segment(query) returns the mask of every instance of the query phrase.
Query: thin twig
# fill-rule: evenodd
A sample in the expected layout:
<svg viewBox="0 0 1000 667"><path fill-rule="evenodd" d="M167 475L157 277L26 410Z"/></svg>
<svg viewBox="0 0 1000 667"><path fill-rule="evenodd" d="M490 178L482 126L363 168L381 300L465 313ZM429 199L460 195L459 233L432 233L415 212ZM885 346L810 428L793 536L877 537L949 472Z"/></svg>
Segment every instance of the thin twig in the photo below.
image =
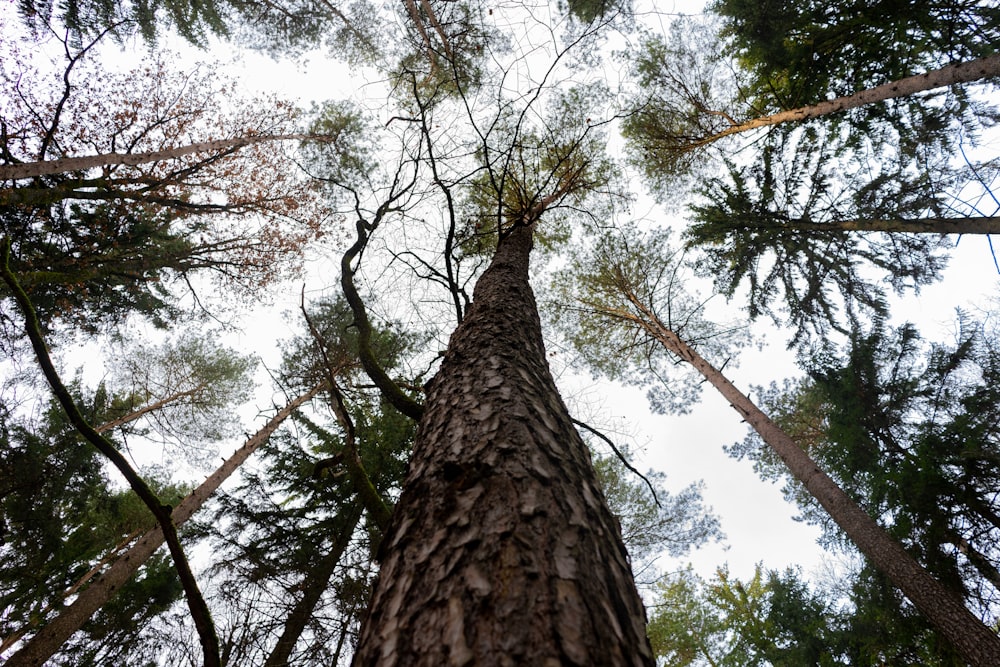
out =
<svg viewBox="0 0 1000 667"><path fill-rule="evenodd" d="M584 422L571 417L571 421L576 425L585 429L605 442L609 446L625 467L643 480L650 490L657 507L662 509L662 505L659 501L655 488L647 478L628 462L623 454L607 436Z"/></svg>

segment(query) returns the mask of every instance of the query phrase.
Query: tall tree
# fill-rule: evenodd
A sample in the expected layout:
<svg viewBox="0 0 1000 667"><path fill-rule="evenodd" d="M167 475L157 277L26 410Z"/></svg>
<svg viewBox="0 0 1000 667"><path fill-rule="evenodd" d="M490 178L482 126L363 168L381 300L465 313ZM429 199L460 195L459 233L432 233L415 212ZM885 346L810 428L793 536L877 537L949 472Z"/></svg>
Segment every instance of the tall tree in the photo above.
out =
<svg viewBox="0 0 1000 667"><path fill-rule="evenodd" d="M42 375L51 389L53 396L65 413L68 420L86 443L96 449L121 475L129 487L153 516L165 539L174 568L182 585L185 598L200 639L205 664L209 667L220 665L218 643L210 613L195 579L172 518L172 508L160 498L114 442L97 431L88 421L60 376L49 353L37 314L9 265L10 241L5 237L0 246L0 276L11 293L23 318L25 335L29 340Z"/></svg>
<svg viewBox="0 0 1000 667"><path fill-rule="evenodd" d="M12 665L40 665L57 652L64 642L117 593L164 542L163 532L157 527L147 531L109 565L106 571L84 590L54 619L38 632L7 661ZM171 513L174 525L184 524L218 488L278 427L295 410L318 393L321 387L317 386L292 400L199 486L186 496Z"/></svg>
<svg viewBox="0 0 1000 667"><path fill-rule="evenodd" d="M753 77L752 91L764 103L789 109L807 102L818 101L829 93L841 96L959 61L993 55L1000 30L1000 12L992 5L963 1L916 5L897 4L888 0L849 2L836 7L820 1L794 2L783 0L756 3L745 0L718 0L710 8L724 19L724 37Z"/></svg>
<svg viewBox="0 0 1000 667"><path fill-rule="evenodd" d="M4 567L13 585L5 590L6 619L1 652L57 612L65 599L79 593L107 563L118 557L142 533L153 528L151 518L130 493L111 489L98 452L74 441L65 419L53 404L39 427L15 419L9 424L3 490L7 545L18 545ZM86 406L85 414L99 433L113 432L117 441L143 436L158 440L176 439L183 453L201 452L200 459L231 431L231 410L245 399L249 362L232 352L187 335L179 346L166 345L142 358L142 373L121 373L111 384L101 383L91 396L81 393L77 382L71 387L78 404ZM21 614L17 581L31 586L26 597L34 599L31 613ZM186 492L178 486L156 482L157 487L166 487L167 497L181 499ZM74 581L51 580L53 567L62 577L75 577ZM26 478L18 470L38 470L39 478ZM120 370L134 364L127 357ZM51 595L39 598L38 590L45 590ZM169 567L166 562L157 562L158 568ZM168 577L162 584L177 583Z"/></svg>
<svg viewBox="0 0 1000 667"><path fill-rule="evenodd" d="M870 331L856 331L844 356L819 357L810 364L810 379L767 390L763 398L778 422L793 430L809 430L811 435L799 442L872 515L883 517L889 530L919 561L985 617L996 615L995 595L1000 586L1000 558L994 549L1000 524L1000 508L993 498L998 476L994 385L996 334L963 314L958 323L958 336L953 344L925 346L910 325L888 331L878 324ZM761 475L773 478L781 474L751 438L731 450L734 455L751 457ZM785 490L788 497L798 503L807 519L823 526L827 541L837 545L840 536L816 513L813 505L790 484Z"/></svg>
<svg viewBox="0 0 1000 667"><path fill-rule="evenodd" d="M63 603L63 595L76 593L81 578L104 557L109 547L152 527L155 520L129 491L116 490L108 479L100 454L80 441L58 406L51 403L36 425L3 412L2 473L0 477L0 513L3 527L3 544L0 554L3 575L0 579L0 606L3 610L4 649ZM108 413L107 392L97 392L88 403L88 411L95 420ZM184 495L183 489L155 482L161 496L171 499ZM168 605L181 592L174 579L168 577L162 583L169 592L165 601ZM141 617L137 598L131 598L119 611ZM149 576L160 578L165 568L169 573L169 563L152 563ZM113 614L101 625L111 634ZM125 641L120 632L116 640Z"/></svg>
<svg viewBox="0 0 1000 667"><path fill-rule="evenodd" d="M328 137L305 134L290 134L260 135L253 134L245 136L225 139L212 140L161 150L136 153L110 153L73 157L64 157L48 160L0 165L0 180L16 180L33 178L41 176L124 165L134 166L168 160L172 160L198 153L219 153L223 155L232 150L259 143L274 141L305 140L324 140ZM12 195L7 195L12 199L17 199Z"/></svg>
<svg viewBox="0 0 1000 667"><path fill-rule="evenodd" d="M407 477L380 550L380 573L354 656L355 664L435 664L494 660L500 655L527 662L561 661L579 664L651 664L653 658L644 635L645 620L616 522L606 507L585 445L575 430L548 370L537 311L527 274L535 229L541 242L556 243L570 220L583 226L587 217L570 218L572 207L609 188L616 171L602 153L608 94L597 84L557 93L551 88L560 76L571 77L563 62L598 38L597 26L563 44L538 74L539 92L523 99L474 95L481 85L502 89L508 70L534 67L523 50L502 54L503 64L482 79L469 79L462 68L438 66L451 80L436 79L433 63L406 70L396 91L402 102L400 113L381 130L395 133L406 148L381 183L371 177L379 171L335 175L327 181L345 195L356 221L357 241L342 258L342 285L362 335L368 327L369 309L362 296L362 259L371 258L374 240L390 245L393 261L431 279L437 291L427 295L459 323L420 404L368 362L364 368L392 405L420 420ZM553 35L550 26L512 8L500 20L524 21L546 41ZM490 265L478 279L470 304L463 290L477 259L486 255ZM405 241L398 233L414 239L422 223L434 245ZM441 207L424 213L420 205L434 197ZM438 119L458 106L451 123ZM318 159L312 173L323 174Z"/></svg>
<svg viewBox="0 0 1000 667"><path fill-rule="evenodd" d="M636 337L635 347L660 346L676 359L692 367L707 380L754 429L829 516L879 571L886 575L971 665L989 665L1000 659L1000 637L967 609L953 591L932 576L881 526L868 514L800 447L691 345L674 331L671 322L689 323L698 316L675 303L671 297L677 290L677 269L655 270L663 255L662 248L655 243L648 246L633 242L627 251L605 244L592 254L576 259L575 294L587 311L601 318L595 322L576 322L583 330L616 326ZM595 337L591 334L575 337L585 345Z"/></svg>
<svg viewBox="0 0 1000 667"><path fill-rule="evenodd" d="M603 501L585 445L575 431L548 370L535 302L528 283L528 259L532 244L532 227L541 211L528 211L510 221L488 270L477 282L473 305L451 340L441 367L430 384L407 479L383 547L380 575L355 656L355 664L466 664L506 655L512 660L567 662L574 664L652 664L643 609L635 589L618 528Z"/></svg>
<svg viewBox="0 0 1000 667"><path fill-rule="evenodd" d="M818 3L754 3L719 1L712 6L714 20L679 20L671 29L671 40L651 39L635 65L644 99L625 125L636 163L665 200L680 181L697 186L688 241L705 252L705 274L715 276L718 289L729 296L746 293L751 317L767 314L796 328L795 342L822 338L832 327L846 333L852 316L885 315L886 285L899 292L937 279L947 255L944 234L988 231L996 210L980 210L968 193L988 191L994 168L988 164L955 165L955 156L995 121L996 109L982 91L996 80L994 37L1000 28L1000 17L993 8L975 4L907 6L861 2L848 11ZM765 137L758 133L738 142L738 132L771 127ZM925 88L938 75L938 89ZM873 266L885 280L870 277Z"/></svg>
<svg viewBox="0 0 1000 667"><path fill-rule="evenodd" d="M728 31L724 26L718 42L700 42L696 39L666 41L657 37L649 38L634 65L647 97L626 124L626 132L657 165L650 165L651 172L681 158L680 154L696 150L729 136L786 123L793 124L961 84L986 82L1000 75L1000 55L989 52L972 60L950 62L942 67L882 82L871 88L853 90L830 99L830 90L815 90L818 97L802 101L806 106L790 107L784 102L748 98L747 83L744 79L728 80L718 72L728 52L722 38ZM758 94L778 96L779 74L771 81L754 83L759 89ZM678 23L708 41L717 36L705 33L705 27L687 20ZM739 92L734 99L724 98L733 84ZM801 77L813 87L816 83L811 77ZM842 89L840 82L829 81L831 86ZM695 62L700 67L688 69ZM749 62L739 61L744 68Z"/></svg>

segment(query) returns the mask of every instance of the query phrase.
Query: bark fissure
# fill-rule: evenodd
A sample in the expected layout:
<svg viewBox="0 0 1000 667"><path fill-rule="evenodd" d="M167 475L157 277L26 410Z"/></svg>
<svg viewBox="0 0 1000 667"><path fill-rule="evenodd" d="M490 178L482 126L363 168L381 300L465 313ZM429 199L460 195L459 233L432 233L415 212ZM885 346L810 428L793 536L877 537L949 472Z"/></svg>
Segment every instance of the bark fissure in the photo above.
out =
<svg viewBox="0 0 1000 667"><path fill-rule="evenodd" d="M354 665L653 665L653 658L645 633L645 613L636 591L617 523L607 508L593 472L588 450L573 426L547 366L535 301L527 279L532 228L520 225L502 240L492 263L476 285L472 306L452 338L438 374L428 383L424 416L420 423L407 478L390 530L382 542L382 568L355 657Z"/></svg>

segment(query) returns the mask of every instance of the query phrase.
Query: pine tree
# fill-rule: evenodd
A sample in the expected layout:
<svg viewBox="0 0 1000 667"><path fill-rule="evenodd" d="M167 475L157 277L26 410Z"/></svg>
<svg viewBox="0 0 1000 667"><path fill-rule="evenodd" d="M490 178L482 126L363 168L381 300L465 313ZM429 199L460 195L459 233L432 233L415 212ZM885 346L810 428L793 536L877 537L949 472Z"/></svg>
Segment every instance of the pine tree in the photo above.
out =
<svg viewBox="0 0 1000 667"><path fill-rule="evenodd" d="M697 371L712 385L756 432L825 513L879 572L895 585L971 665L988 665L1000 658L1000 638L963 604L961 598L950 588L947 574L921 564L849 494L801 447L697 350L703 337L713 337L713 332L700 327L699 300L674 298L682 293L678 265L656 268L664 255L661 244L643 244L632 240L627 250L608 242L574 261L575 278L566 290L582 304L585 313L598 316L597 321L581 319L578 311L569 318L569 330L582 352L598 358L608 352L604 346L594 346L594 331L600 331L605 342L609 339L608 328L616 327L620 338L631 339L632 354L641 357L644 350L654 346ZM844 420L845 427L857 428L858 413ZM712 355L719 354L715 346L705 346ZM856 475L858 467L848 464L846 468ZM860 404L867 406L871 398L861 397ZM874 515L884 508L871 508Z"/></svg>

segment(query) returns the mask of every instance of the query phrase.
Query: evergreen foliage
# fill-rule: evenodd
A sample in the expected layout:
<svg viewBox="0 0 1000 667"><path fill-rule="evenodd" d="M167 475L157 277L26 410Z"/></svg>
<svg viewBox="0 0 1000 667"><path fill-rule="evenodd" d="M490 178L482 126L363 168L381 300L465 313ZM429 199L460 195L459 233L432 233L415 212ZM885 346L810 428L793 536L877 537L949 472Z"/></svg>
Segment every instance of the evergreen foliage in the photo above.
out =
<svg viewBox="0 0 1000 667"><path fill-rule="evenodd" d="M786 138L777 137L762 149L760 162L744 168L727 161L727 175L709 178L699 189L705 203L691 205L692 223L683 233L687 244L702 251L702 273L713 277L716 287L729 298L740 295L751 318L767 314L777 323L789 322L795 334L793 341L822 339L830 327L844 333L852 318L886 315L887 287L897 294L938 280L946 263L949 240L942 235L889 232L845 231L835 224L845 220L918 219L947 212L961 177L945 167L915 171L900 165L887 165L885 172L872 179L857 160L834 155L824 131L810 132ZM846 178L845 171L860 175Z"/></svg>
<svg viewBox="0 0 1000 667"><path fill-rule="evenodd" d="M725 19L722 34L742 66L753 74L752 91L760 114L775 108L787 109L869 88L961 60L967 60L994 53L1000 37L1000 10L989 3L962 0L928 3L898 2L894 0L858 0L835 4L819 1L794 2L787 0L715 0L710 9Z"/></svg>
<svg viewBox="0 0 1000 667"><path fill-rule="evenodd" d="M167 28L175 30L194 45L206 46L210 37L228 34L225 3L208 0L132 0L120 2L109 2L101 0L17 0L18 10L24 20L35 32L44 34L52 23L64 26L75 42L86 41L108 31L122 41L137 31L150 44Z"/></svg>
<svg viewBox="0 0 1000 667"><path fill-rule="evenodd" d="M0 546L0 607L3 611L0 632L5 637L34 626L64 605L66 598L93 575L91 567L155 524L154 518L134 494L109 482L102 456L73 430L62 410L53 402L35 424L3 410L0 450L0 524L3 528ZM73 643L84 664L101 664L101 660L82 659L82 655L108 655L137 640L142 628L134 619L148 619L167 608L183 594L169 558L160 558L147 564L141 577L130 585L132 595L120 598L114 606L105 609L84 628L85 635ZM79 404L88 406L86 416L95 422L106 418L112 399L104 389ZM161 481L153 484L165 502L174 502L185 494L185 488Z"/></svg>
<svg viewBox="0 0 1000 667"><path fill-rule="evenodd" d="M995 548L1000 528L995 489L1000 480L996 405L996 334L963 315L958 319L958 335L952 345L926 345L911 325L892 330L878 324L870 330L856 330L844 355L825 355L813 361L809 379L768 389L763 400L777 421L873 516L935 576L986 618L996 618L1000 557ZM922 622L868 565L857 573L852 597L858 624L880 625L907 638L908 628L922 628ZM789 482L784 489L809 521L822 525L827 544L845 546L841 532L796 484ZM785 479L779 462L751 437L731 449L732 454L751 458L760 474L767 479ZM939 645L936 654L949 654L950 649Z"/></svg>
<svg viewBox="0 0 1000 667"><path fill-rule="evenodd" d="M723 566L707 582L689 568L663 578L657 589L658 595L651 607L649 634L661 664L673 667L712 665L718 667L797 667L811 664L820 667L877 667L885 664L914 666L955 667L966 664L948 647L941 644L916 614L895 615L883 613L899 603L897 592L880 577L867 570L857 579L851 600L843 600L834 589L810 584L797 569L767 570L758 564L749 580L738 579ZM865 606L861 612L852 606L865 594L886 594L892 602Z"/></svg>

